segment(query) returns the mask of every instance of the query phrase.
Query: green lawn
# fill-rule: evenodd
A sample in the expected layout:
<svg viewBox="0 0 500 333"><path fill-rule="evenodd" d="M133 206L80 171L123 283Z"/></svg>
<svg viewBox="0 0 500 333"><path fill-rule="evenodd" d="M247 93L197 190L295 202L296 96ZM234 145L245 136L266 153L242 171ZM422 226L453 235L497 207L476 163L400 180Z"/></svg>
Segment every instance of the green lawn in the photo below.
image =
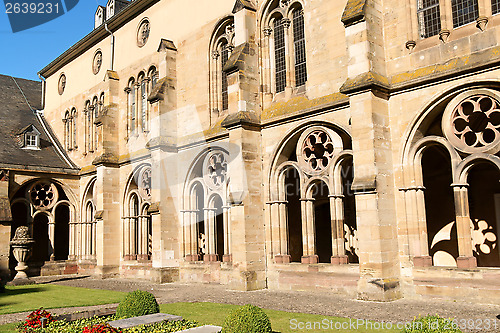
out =
<svg viewBox="0 0 500 333"><path fill-rule="evenodd" d="M96 305L103 304L118 303L124 298L125 293L110 291L51 285L32 285L34 286L8 287L6 293L0 295L0 314L4 314L29 311L42 307L48 309L53 308ZM298 313L293 313L271 310L265 310L271 320L273 331L282 333L293 332L335 332L352 333L356 332L371 333L398 333L401 331L394 329L382 329L375 327L371 329L362 326L357 329L349 328L349 319ZM160 305L161 312L177 315L189 320L194 320L202 324L220 325L222 327L225 317L238 306L212 303L175 303ZM15 332L15 324L0 325L0 333ZM342 329L335 329L335 327L341 328L342 323L346 326ZM324 329L327 324L329 329Z"/></svg>
<svg viewBox="0 0 500 333"><path fill-rule="evenodd" d="M53 285L30 285L28 286L6 287L6 292L0 294L0 315L5 314L29 311L35 310L41 307L46 309L55 308L83 306L118 303L125 297L126 293L111 291L81 288Z"/></svg>
<svg viewBox="0 0 500 333"><path fill-rule="evenodd" d="M394 329L390 330L378 329L366 329L366 326L361 326L359 330L348 329L349 319L298 313L293 313L271 310L265 310L271 321L274 332L288 333L289 332L333 332L352 333L356 332L371 333L398 333L401 331ZM195 320L202 324L209 324L222 326L225 318L230 312L239 306L222 304L208 303L176 303L172 304L164 304L160 305L161 312L170 314L179 315L188 320ZM299 323L314 325L313 322L322 323L328 322L329 327L333 327L333 329L313 329L308 329L304 325L304 329L299 329ZM343 322L347 329L336 330L334 325L341 325Z"/></svg>

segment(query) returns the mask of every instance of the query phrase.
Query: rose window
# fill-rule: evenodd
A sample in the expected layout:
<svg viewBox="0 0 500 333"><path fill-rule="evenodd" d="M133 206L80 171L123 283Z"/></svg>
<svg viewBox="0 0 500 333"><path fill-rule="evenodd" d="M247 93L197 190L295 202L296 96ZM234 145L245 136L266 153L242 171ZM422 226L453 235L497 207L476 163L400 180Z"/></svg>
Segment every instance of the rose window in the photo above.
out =
<svg viewBox="0 0 500 333"><path fill-rule="evenodd" d="M500 125L500 103L494 98L487 95L475 95L463 100L453 111L450 116L451 124L451 130L447 131L447 138L461 150L470 153L487 151L498 143L500 139L500 135L499 131Z"/></svg>
<svg viewBox="0 0 500 333"><path fill-rule="evenodd" d="M150 167L145 167L147 168L144 168L140 175L139 179L139 183L138 186L143 197L147 199L151 197L151 187L152 189L151 183L151 179L152 171Z"/></svg>
<svg viewBox="0 0 500 333"><path fill-rule="evenodd" d="M58 193L57 189L55 185L48 182L38 182L31 186L28 192L29 193L29 197L33 205L38 209L49 209L53 207L57 201L58 197Z"/></svg>
<svg viewBox="0 0 500 333"><path fill-rule="evenodd" d="M304 142L302 150L302 157L303 159L312 171L317 172L322 171L327 168L330 162L334 155L334 145L330 137L326 132L320 131L315 131L308 135Z"/></svg>
<svg viewBox="0 0 500 333"><path fill-rule="evenodd" d="M207 169L208 173L208 179L210 180L210 184L216 187L220 187L226 180L227 168L227 163L224 154L220 153L216 153L209 156L208 161Z"/></svg>

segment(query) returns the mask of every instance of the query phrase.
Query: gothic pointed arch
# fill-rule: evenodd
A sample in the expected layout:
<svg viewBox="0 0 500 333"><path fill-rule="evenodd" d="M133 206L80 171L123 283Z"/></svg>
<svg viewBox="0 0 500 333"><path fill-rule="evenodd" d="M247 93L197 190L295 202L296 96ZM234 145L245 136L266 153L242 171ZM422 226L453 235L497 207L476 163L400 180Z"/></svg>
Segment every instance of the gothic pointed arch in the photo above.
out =
<svg viewBox="0 0 500 333"><path fill-rule="evenodd" d="M226 16L217 23L212 34L209 47L209 83L210 113L215 119L227 113L229 107L228 92L228 82L227 73L222 69L230 57L234 47L234 16Z"/></svg>
<svg viewBox="0 0 500 333"><path fill-rule="evenodd" d="M183 202L183 240L184 256L186 261L194 261L203 260L209 262L223 261L228 262L232 261L231 250L231 239L229 215L230 211L228 193L229 180L228 175L228 169L229 155L228 151L221 147L211 147L199 153L195 158L187 174L184 191Z"/></svg>
<svg viewBox="0 0 500 333"><path fill-rule="evenodd" d="M354 198L351 188L353 177L353 165L350 136L347 132L336 126L323 122L310 122L302 125L288 133L276 148L269 173L270 192L268 204L271 216L272 254L276 263L287 263L291 262L344 264L350 262L357 262L357 233Z"/></svg>

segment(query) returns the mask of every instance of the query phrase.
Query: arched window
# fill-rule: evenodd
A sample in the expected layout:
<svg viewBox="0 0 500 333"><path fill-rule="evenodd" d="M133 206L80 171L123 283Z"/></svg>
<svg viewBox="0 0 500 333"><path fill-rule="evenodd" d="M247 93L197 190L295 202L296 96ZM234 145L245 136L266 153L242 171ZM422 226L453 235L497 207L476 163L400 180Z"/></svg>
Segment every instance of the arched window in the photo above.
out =
<svg viewBox="0 0 500 333"><path fill-rule="evenodd" d="M294 42L295 64L295 86L298 87L305 85L307 78L306 57L305 38L304 15L302 8L297 8L293 10L293 28Z"/></svg>
<svg viewBox="0 0 500 333"><path fill-rule="evenodd" d="M217 117L223 115L229 109L228 86L228 81L227 74L223 69L230 57L234 46L234 17L228 17L218 23L215 29L211 40L210 49L210 105L211 112Z"/></svg>
<svg viewBox="0 0 500 333"><path fill-rule="evenodd" d="M128 116L127 114L128 123L127 121L128 129L127 128L129 137L136 129L136 96L135 81L133 77L129 79L128 86L124 89L127 94Z"/></svg>
<svg viewBox="0 0 500 333"><path fill-rule="evenodd" d="M64 129L65 147L67 151L71 150L71 119L70 112L68 111L66 111L63 121L64 125Z"/></svg>
<svg viewBox="0 0 500 333"><path fill-rule="evenodd" d="M284 92L286 85L286 54L285 31L285 24L290 24L282 18L274 20L274 28L275 66L275 71L276 93Z"/></svg>
<svg viewBox="0 0 500 333"><path fill-rule="evenodd" d="M418 0L417 5L418 6L417 10L420 38L427 38L436 35L441 31L441 27L440 8L439 0Z"/></svg>
<svg viewBox="0 0 500 333"><path fill-rule="evenodd" d="M492 13L493 15L498 14L500 11L500 0L493 0L491 1Z"/></svg>
<svg viewBox="0 0 500 333"><path fill-rule="evenodd" d="M145 76L143 72L141 72L138 77L139 109L139 123L142 130L143 131L147 131L147 111L148 107L147 102L147 91L148 83L149 79Z"/></svg>
<svg viewBox="0 0 500 333"><path fill-rule="evenodd" d="M452 5L453 27L456 28L462 26L475 21L479 16L478 0L452 0Z"/></svg>
<svg viewBox="0 0 500 333"><path fill-rule="evenodd" d="M90 146L89 135L89 128L91 121L91 103L88 99L85 103L84 112L84 136L83 134L84 142L84 154L91 151L89 151Z"/></svg>
<svg viewBox="0 0 500 333"><path fill-rule="evenodd" d="M307 81L307 69L306 40L304 14L302 4L298 1L273 1L267 9L264 20L267 24L263 33L266 39L263 45L266 45L265 60L269 62L268 68L269 73L264 76L266 82L263 86L270 87L268 92L275 93L281 93L287 88L298 88L304 86Z"/></svg>
<svg viewBox="0 0 500 333"><path fill-rule="evenodd" d="M153 88L154 88L158 81L158 74L157 70L155 66L151 66L148 71L149 84L148 93L152 92Z"/></svg>
<svg viewBox="0 0 500 333"><path fill-rule="evenodd" d="M276 263L300 262L309 264L322 263L343 264L359 262L358 253L354 195L351 190L353 175L353 162L350 137L345 133L321 126L314 126L299 130L284 143L280 151L285 153L276 156L273 165L270 199L268 203L271 216L272 241L271 248Z"/></svg>
<svg viewBox="0 0 500 333"><path fill-rule="evenodd" d="M71 112L72 128L72 147L73 149L77 149L78 148L77 141L77 112L76 108L73 108Z"/></svg>
<svg viewBox="0 0 500 333"><path fill-rule="evenodd" d="M152 250L152 224L151 215L149 209L151 202L151 167L147 165L136 169L130 179L127 185L127 195L124 207L125 207L123 220L124 224L123 255L126 260L137 260L144 261L151 260Z"/></svg>

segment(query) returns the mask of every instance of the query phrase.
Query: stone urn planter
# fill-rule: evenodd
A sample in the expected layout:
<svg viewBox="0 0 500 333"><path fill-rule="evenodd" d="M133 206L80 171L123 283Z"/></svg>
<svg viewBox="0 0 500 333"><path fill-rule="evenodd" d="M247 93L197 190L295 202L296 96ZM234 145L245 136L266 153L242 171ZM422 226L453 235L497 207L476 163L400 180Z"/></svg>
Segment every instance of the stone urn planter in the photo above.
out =
<svg viewBox="0 0 500 333"><path fill-rule="evenodd" d="M29 230L27 226L21 226L16 229L14 238L9 242L13 249L13 254L15 258L18 262L18 265L14 268L17 272L16 277L15 275L14 280L21 279L29 279L25 271L29 268L26 263L31 253L31 248L35 241L30 237Z"/></svg>

